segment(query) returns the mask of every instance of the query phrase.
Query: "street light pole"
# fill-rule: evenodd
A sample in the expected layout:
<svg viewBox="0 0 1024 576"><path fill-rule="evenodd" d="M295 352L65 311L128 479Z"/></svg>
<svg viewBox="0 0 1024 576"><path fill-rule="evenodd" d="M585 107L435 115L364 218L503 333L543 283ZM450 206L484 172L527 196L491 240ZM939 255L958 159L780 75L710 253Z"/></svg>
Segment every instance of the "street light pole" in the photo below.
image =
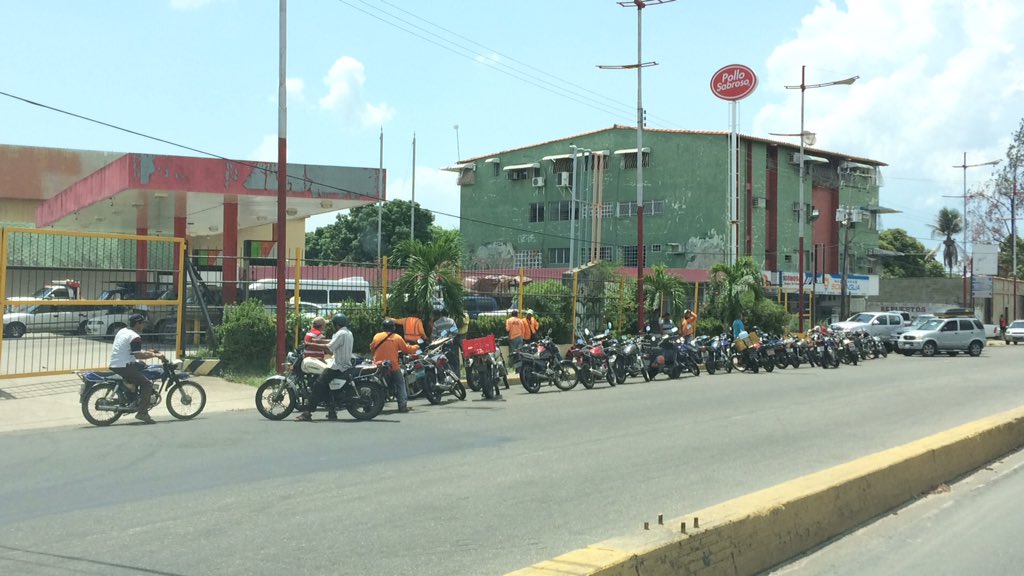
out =
<svg viewBox="0 0 1024 576"><path fill-rule="evenodd" d="M805 93L808 88L817 88L838 85L849 85L854 83L860 76L855 76L841 80L811 85L807 85L805 81L805 65L801 65L801 83L797 86L784 86L788 89L800 89L801 94L800 103L800 138L799 169L798 246L798 328L799 332L804 332L804 290L805 276L804 232L806 216L804 193L805 162L804 127L804 101Z"/></svg>
<svg viewBox="0 0 1024 576"><path fill-rule="evenodd" d="M637 69L637 171L636 175L637 199L637 284L638 328L642 329L645 322L644 299L644 281L643 277L644 263L643 214L643 116L642 91L642 68L657 65L656 62L642 62L642 10L648 5L657 5L669 3L676 0L633 0L616 2L623 7L637 7L637 59L636 64L611 66L597 66L603 69Z"/></svg>
<svg viewBox="0 0 1024 576"><path fill-rule="evenodd" d="M963 171L963 213L962 217L963 237L963 269L963 302L965 307L969 307L967 281L968 254L967 247L968 230L967 221L967 203L968 197L966 176L967 168L986 166L994 166L999 164L1000 160L996 160L974 164L967 164L966 152L963 152L963 164L952 166L955 168L961 168Z"/></svg>

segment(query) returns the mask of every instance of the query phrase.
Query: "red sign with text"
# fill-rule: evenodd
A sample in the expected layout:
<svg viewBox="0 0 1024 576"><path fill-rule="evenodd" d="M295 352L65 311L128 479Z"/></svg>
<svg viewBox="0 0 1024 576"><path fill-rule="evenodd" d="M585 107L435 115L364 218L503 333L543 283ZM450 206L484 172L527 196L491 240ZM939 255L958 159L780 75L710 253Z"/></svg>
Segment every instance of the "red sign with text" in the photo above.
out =
<svg viewBox="0 0 1024 576"><path fill-rule="evenodd" d="M757 77L749 67L737 64L733 64L720 69L713 75L710 85L713 94L723 100L735 101L740 100L750 95L757 86Z"/></svg>

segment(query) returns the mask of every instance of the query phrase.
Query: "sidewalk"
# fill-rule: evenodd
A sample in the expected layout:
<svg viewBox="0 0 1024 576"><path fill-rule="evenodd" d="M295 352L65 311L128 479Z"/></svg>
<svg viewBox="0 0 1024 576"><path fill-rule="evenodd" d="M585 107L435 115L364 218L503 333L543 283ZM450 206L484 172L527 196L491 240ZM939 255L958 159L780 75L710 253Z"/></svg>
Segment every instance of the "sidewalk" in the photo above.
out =
<svg viewBox="0 0 1024 576"><path fill-rule="evenodd" d="M0 380L0 433L24 430L71 426L91 426L83 417L78 395L80 380L73 374L50 375ZM255 409L255 388L247 385L234 383L215 376L194 376L192 380L203 386L207 394L207 403L203 414L240 410ZM173 419L163 406L153 408L152 415L157 421ZM119 423L130 421L130 415L125 415Z"/></svg>

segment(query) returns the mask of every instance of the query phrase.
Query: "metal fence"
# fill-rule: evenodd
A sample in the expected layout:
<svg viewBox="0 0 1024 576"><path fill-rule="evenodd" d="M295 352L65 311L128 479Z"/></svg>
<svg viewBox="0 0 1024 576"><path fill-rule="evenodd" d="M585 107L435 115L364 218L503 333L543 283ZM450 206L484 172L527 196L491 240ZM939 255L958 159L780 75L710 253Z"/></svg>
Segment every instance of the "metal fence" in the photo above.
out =
<svg viewBox="0 0 1024 576"><path fill-rule="evenodd" d="M133 310L146 310L151 319L162 319L169 335L151 334L146 346L176 354L180 349L176 327L180 321L183 241L179 239L128 235L112 235L3 227L0 231L0 304L3 310L3 338L0 342L0 377L64 373L78 370L103 369L108 365L113 334L126 324Z"/></svg>

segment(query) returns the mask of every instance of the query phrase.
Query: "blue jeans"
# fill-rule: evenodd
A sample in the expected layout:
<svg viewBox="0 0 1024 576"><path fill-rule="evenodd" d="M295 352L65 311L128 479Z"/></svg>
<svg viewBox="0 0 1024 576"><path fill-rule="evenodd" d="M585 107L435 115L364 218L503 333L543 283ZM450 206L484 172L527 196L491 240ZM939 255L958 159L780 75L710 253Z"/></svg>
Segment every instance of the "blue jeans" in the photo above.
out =
<svg viewBox="0 0 1024 576"><path fill-rule="evenodd" d="M405 378L401 370L388 371L389 384L395 391L399 409L405 409L407 405L408 395L407 387Z"/></svg>

